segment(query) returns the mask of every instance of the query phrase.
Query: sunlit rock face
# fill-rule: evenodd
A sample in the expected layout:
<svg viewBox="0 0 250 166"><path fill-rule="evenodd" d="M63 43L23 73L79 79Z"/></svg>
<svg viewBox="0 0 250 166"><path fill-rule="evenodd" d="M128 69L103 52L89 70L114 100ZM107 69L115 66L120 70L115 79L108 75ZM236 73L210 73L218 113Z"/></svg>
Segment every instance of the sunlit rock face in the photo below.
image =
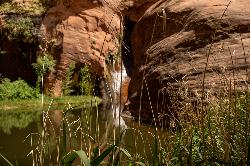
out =
<svg viewBox="0 0 250 166"><path fill-rule="evenodd" d="M116 55L118 51L118 39L120 32L120 18L107 3L103 3L100 1L80 0L71 0L69 1L61 2L47 12L42 24L41 29L45 42L54 41L54 47L51 52L56 60L56 65L55 72L49 74L46 79L45 90L49 91L55 96L60 96L62 92L62 80L64 79L66 71L70 63L73 62L78 66L86 64L90 66L91 72L101 77L105 75L106 68L105 61L105 57L111 54Z"/></svg>
<svg viewBox="0 0 250 166"><path fill-rule="evenodd" d="M237 90L245 90L249 84L249 66L250 59L249 55L250 43L250 5L248 0L234 0L229 2L228 0L167 0L159 0L156 2L152 2L142 4L128 13L128 19L135 24L133 29L131 29L131 48L133 59L133 71L129 88L129 97L128 108L134 116L138 117L139 111L144 119L152 119L153 112L157 115L161 114L169 116L175 108L171 108L170 95L168 89L178 89L182 87L196 97L204 91L207 95L222 91L228 92L230 87L230 82L235 84Z"/></svg>
<svg viewBox="0 0 250 166"><path fill-rule="evenodd" d="M222 91L227 91L230 83L235 83L237 90L245 89L249 79L247 73L249 66L250 6L248 0L213 0L209 1L204 0L114 0L72 0L61 2L47 12L41 27L44 41L54 41L54 46L51 52L56 60L56 68L54 73L50 73L46 78L45 89L51 89L53 96L60 96L62 84L68 65L73 61L79 66L87 64L91 67L91 72L99 76L104 76L107 69L104 58L109 54L115 55L118 51L119 44L118 40L121 30L120 23L122 20L124 25L123 34L123 47L122 54L127 73L131 78L128 89L129 100L126 105L134 117L138 117L140 112L143 119L152 119L153 113L166 115L173 114L170 98L169 89L173 90L183 88L196 98L203 90L207 95Z"/></svg>

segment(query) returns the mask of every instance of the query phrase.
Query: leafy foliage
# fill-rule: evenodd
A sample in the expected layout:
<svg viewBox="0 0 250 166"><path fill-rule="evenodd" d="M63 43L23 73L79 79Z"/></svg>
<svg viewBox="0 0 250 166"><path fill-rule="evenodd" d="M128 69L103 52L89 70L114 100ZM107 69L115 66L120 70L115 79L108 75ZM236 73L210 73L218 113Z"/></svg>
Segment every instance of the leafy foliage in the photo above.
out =
<svg viewBox="0 0 250 166"><path fill-rule="evenodd" d="M36 63L33 63L32 65L35 70L36 74L39 76L46 75L49 71L53 72L54 71L55 61L51 55L46 53L44 53L44 54L38 57Z"/></svg>
<svg viewBox="0 0 250 166"><path fill-rule="evenodd" d="M46 11L46 7L45 6L41 1L45 1L43 0L34 0L26 1L28 0L23 1L11 0L1 0L0 3L0 14L5 14L9 13L22 14L37 15L42 14Z"/></svg>
<svg viewBox="0 0 250 166"><path fill-rule="evenodd" d="M54 71L55 61L52 56L53 55L51 55L47 53L45 53L41 54L37 59L35 64L34 62L32 65L38 78L37 79L37 88L38 88L41 81L42 81L42 77L48 73L48 72L52 72Z"/></svg>
<svg viewBox="0 0 250 166"><path fill-rule="evenodd" d="M33 23L30 17L25 17L21 18L12 18L8 20L7 19L5 25L4 23L4 27L7 31L8 37L10 40L22 40L20 39L26 40L30 39L33 35L32 33Z"/></svg>
<svg viewBox="0 0 250 166"><path fill-rule="evenodd" d="M83 66L85 67L81 68L80 73L81 79L79 83L81 94L86 95L92 95L93 84L92 83L91 76L89 71L89 67L87 66Z"/></svg>
<svg viewBox="0 0 250 166"><path fill-rule="evenodd" d="M81 159L82 163L86 166L96 166L100 165L105 158L106 157L112 152L115 147L116 146L112 145L109 147L97 157L93 159L90 162L90 158L89 160L86 154L83 150L78 151L74 151L70 153L65 156L64 155L63 164L65 166L71 166L78 156Z"/></svg>
<svg viewBox="0 0 250 166"><path fill-rule="evenodd" d="M63 82L62 91L63 89L63 95L70 95L73 91L73 84L72 75L73 77L75 67L75 63L70 63L68 69L67 69L65 78Z"/></svg>
<svg viewBox="0 0 250 166"><path fill-rule="evenodd" d="M39 95L36 90L28 85L25 81L20 79L12 82L9 79L5 78L3 79L2 80L0 86L0 100L4 100L6 99L10 100L15 99L26 99L37 98Z"/></svg>

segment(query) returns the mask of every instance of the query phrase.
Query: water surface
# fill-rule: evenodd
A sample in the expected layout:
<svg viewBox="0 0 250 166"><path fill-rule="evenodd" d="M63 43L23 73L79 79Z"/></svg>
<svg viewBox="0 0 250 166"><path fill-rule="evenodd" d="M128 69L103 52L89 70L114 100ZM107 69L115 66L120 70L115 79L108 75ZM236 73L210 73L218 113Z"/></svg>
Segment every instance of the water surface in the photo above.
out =
<svg viewBox="0 0 250 166"><path fill-rule="evenodd" d="M61 140L62 132L62 125L63 117L65 117L64 123L65 121L67 136L67 151L82 149L88 153L89 147L107 147L107 144L117 143L119 136L119 131L124 133L121 137L121 145L131 154L136 154L140 157L145 158L150 158L151 157L154 140L154 128L144 124L139 125L138 122L128 119L118 118L120 108L110 104L106 104L101 106L85 108L84 106L68 109L61 109L51 108L48 112L46 108L45 111L37 110L17 110L13 111L9 110L0 110L0 153L14 164L23 165L32 165L34 157L31 152L42 142L38 139L42 136L43 129L45 128L46 138L46 145L43 146L50 148L44 151L44 165L58 165L56 158L61 155L61 150L57 151ZM8 165L1 156L0 159L0 165ZM122 157L126 160L126 156Z"/></svg>

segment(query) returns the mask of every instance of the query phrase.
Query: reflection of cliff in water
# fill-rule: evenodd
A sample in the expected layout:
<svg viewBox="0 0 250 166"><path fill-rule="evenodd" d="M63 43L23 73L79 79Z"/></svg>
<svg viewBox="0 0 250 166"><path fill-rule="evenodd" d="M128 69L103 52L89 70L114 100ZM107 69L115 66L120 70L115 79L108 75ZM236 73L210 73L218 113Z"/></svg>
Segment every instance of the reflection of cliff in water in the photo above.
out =
<svg viewBox="0 0 250 166"><path fill-rule="evenodd" d="M121 116L121 113L123 109L125 103L127 99L128 91L129 78L128 78L126 70L123 64L121 65L119 61L115 63L114 63L112 67L111 68L111 80L109 83L105 83L104 86L105 91L106 89L106 95L109 96L110 101L105 101L99 106L101 109L100 116L101 114L102 118L109 122L112 122L114 127L117 127L126 128L126 126L125 122Z"/></svg>
<svg viewBox="0 0 250 166"><path fill-rule="evenodd" d="M113 127L118 127L120 126L122 128L127 128L127 126L124 120L119 113L121 110L120 106L118 105L120 104L110 103L103 103L99 105L100 113L99 115L101 120L105 122L112 123ZM120 122L119 120L120 117Z"/></svg>

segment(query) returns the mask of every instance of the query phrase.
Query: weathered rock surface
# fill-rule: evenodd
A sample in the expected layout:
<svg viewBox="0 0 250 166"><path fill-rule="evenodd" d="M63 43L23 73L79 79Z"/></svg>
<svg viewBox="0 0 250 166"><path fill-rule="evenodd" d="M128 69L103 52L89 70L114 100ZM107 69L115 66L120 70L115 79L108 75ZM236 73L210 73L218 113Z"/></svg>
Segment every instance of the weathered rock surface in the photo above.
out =
<svg viewBox="0 0 250 166"><path fill-rule="evenodd" d="M169 116L172 110L171 106L170 93L169 89L178 89L181 87L192 94L195 98L203 92L207 95L222 92L228 93L230 88L230 83L235 83L236 89L241 90L247 89L249 85L250 55L249 56L250 44L250 4L248 0L234 0L230 1L226 0L166 0L159 0L154 3L149 3L146 10L143 6L143 14L135 10L129 13L129 18L135 25L131 32L131 49L134 62L133 71L129 88L129 95L128 108L134 116L138 117L140 112L142 119L149 119L153 112L158 116L159 114Z"/></svg>
<svg viewBox="0 0 250 166"><path fill-rule="evenodd" d="M105 75L106 68L105 61L105 57L109 54L115 55L118 51L118 41L120 30L120 19L108 5L103 4L98 1L91 1L85 0L81 1L75 0L71 0L64 3L62 2L49 10L46 15L43 21L42 28L43 35L47 41L56 39L53 55L55 55L56 63L56 68L55 72L49 74L47 78L45 87L51 91L54 96L61 96L62 80L64 79L67 68L71 62L75 62L77 67L86 64L91 66L91 72L101 77Z"/></svg>

